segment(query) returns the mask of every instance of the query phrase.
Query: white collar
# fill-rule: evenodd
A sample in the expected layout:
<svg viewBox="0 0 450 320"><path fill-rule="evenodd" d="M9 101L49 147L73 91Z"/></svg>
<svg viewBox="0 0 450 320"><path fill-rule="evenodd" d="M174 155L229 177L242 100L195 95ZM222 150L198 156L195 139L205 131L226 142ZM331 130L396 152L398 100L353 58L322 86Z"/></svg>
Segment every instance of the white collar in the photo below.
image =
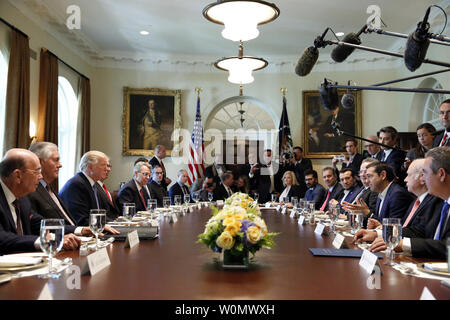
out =
<svg viewBox="0 0 450 320"><path fill-rule="evenodd" d="M423 202L424 198L428 195L428 191L426 191L426 192L422 194L417 198L420 202L421 203Z"/></svg>
<svg viewBox="0 0 450 320"><path fill-rule="evenodd" d="M89 176L84 172L82 172L87 178L92 188L94 185L95 181Z"/></svg>
<svg viewBox="0 0 450 320"><path fill-rule="evenodd" d="M142 187L139 183L135 178L134 176L133 179L137 187L138 192L140 193L140 191L142 188Z"/></svg>
<svg viewBox="0 0 450 320"><path fill-rule="evenodd" d="M390 184L377 196L381 199L382 199L383 201L386 196L387 192L389 188L393 182L388 183Z"/></svg>
<svg viewBox="0 0 450 320"><path fill-rule="evenodd" d="M0 177L0 183L5 195L6 199L8 203L8 204L12 204L17 198L15 196L12 192L6 185L2 180Z"/></svg>

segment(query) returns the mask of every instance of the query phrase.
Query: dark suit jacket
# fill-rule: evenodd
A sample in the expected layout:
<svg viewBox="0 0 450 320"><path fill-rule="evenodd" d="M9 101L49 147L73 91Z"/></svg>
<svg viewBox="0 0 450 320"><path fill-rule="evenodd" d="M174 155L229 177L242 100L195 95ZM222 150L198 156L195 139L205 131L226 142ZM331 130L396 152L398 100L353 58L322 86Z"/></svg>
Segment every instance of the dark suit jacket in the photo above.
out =
<svg viewBox="0 0 450 320"><path fill-rule="evenodd" d="M305 192L301 186L299 185L292 185L287 195L289 197L289 201L291 201L291 197L296 197L299 199L303 198L305 196Z"/></svg>
<svg viewBox="0 0 450 320"><path fill-rule="evenodd" d="M117 207L122 208L124 203L135 203L136 212L141 211L146 211L147 202L150 196L145 188L143 188L143 195L145 203L143 203L134 179L132 179L124 185L122 187L119 191L116 201Z"/></svg>
<svg viewBox="0 0 450 320"><path fill-rule="evenodd" d="M351 169L357 174L359 173L360 167L363 160L363 156L361 154L357 153L356 153L351 163L347 165L346 163L342 163L342 166L341 170L346 168L350 168Z"/></svg>
<svg viewBox="0 0 450 320"><path fill-rule="evenodd" d="M35 192L28 194L27 197L30 201L31 207L34 211L38 213L45 219L64 219L66 225L70 225L70 223L65 216L61 211L58 206L53 200L48 192L40 182L37 187ZM59 201L61 206L72 221L72 222L76 224L76 221L71 214L69 210L62 199L55 192L55 195Z"/></svg>
<svg viewBox="0 0 450 320"><path fill-rule="evenodd" d="M271 201L270 186L271 188L271 180L270 176L265 174L261 174L261 171L264 167L266 171L267 170L268 170L266 165L261 165L260 169L255 171L254 173L254 177L250 179L250 185L254 185L257 186L257 191L259 195L259 199L258 202L260 203L264 203L270 201ZM274 186L275 190L272 192L281 191L276 189L277 185L275 177L274 178Z"/></svg>
<svg viewBox="0 0 450 320"><path fill-rule="evenodd" d="M359 198L363 200L368 206L371 212L375 212L376 208L376 204L378 196L378 193L376 192L371 191L370 188L368 188L364 190L362 194Z"/></svg>
<svg viewBox="0 0 450 320"><path fill-rule="evenodd" d="M443 138L445 131L442 132L442 133L436 136L435 137L433 141L433 148L436 147L438 147L440 143ZM450 139L447 139L445 146L450 146Z"/></svg>
<svg viewBox="0 0 450 320"><path fill-rule="evenodd" d="M227 198L232 195L229 195L226 189L222 183L219 183L214 190L214 195L213 199L216 201L217 200L223 200L227 199ZM230 188L231 190L231 187Z"/></svg>
<svg viewBox="0 0 450 320"><path fill-rule="evenodd" d="M339 202L341 202L344 198L345 197L345 201L352 203L353 201L359 193L359 192L361 189L361 187L360 186L356 184L355 186L351 188L349 193L345 196L344 189L339 195L336 200Z"/></svg>
<svg viewBox="0 0 450 320"><path fill-rule="evenodd" d="M421 203L406 227L411 227L419 225L425 225L428 223L428 219L431 219L433 213L437 206L442 207L443 200L430 194L428 194ZM402 225L406 220L415 204L414 200L409 207L406 214L401 221Z"/></svg>
<svg viewBox="0 0 450 320"><path fill-rule="evenodd" d="M307 201L314 201L316 210L320 209L320 207L324 201L326 197L327 192L325 188L320 184L316 184L314 187L307 190L305 196Z"/></svg>
<svg viewBox="0 0 450 320"><path fill-rule="evenodd" d="M154 181L152 181L149 186L150 195L152 199L156 199L157 201L157 206L159 207L163 207L163 198L167 196L167 189L161 185Z"/></svg>
<svg viewBox="0 0 450 320"><path fill-rule="evenodd" d="M96 182L97 186L96 187L98 191L97 193L99 198L99 200L101 203L101 207L106 209L106 218L107 222L113 221L114 220L119 216L121 215L121 207L118 207L116 203L110 201L110 200L104 189L97 183Z"/></svg>
<svg viewBox="0 0 450 320"><path fill-rule="evenodd" d="M415 201L414 196L405 189L397 184L393 182L389 187L384 200L383 205L380 211L379 205L380 199L377 200L377 204L374 218L382 222L382 218L397 218L402 219L407 213L408 207L410 206L411 202Z"/></svg>
<svg viewBox="0 0 450 320"><path fill-rule="evenodd" d="M447 251L446 240L450 235L450 224L447 220L447 223L444 227L439 240L433 240L436 231L439 224L441 211L444 201L439 204L437 201L433 211L429 211L427 218L423 219L422 223L409 227L403 228L401 236L411 238L411 245L412 255L415 257L435 259L446 259Z"/></svg>
<svg viewBox="0 0 450 320"><path fill-rule="evenodd" d="M205 176L209 177L213 177L213 182L217 183L215 184L217 185L221 183L221 177L220 177L216 167L215 166L214 162L212 165L206 167L205 170ZM227 170L227 169L225 165L216 165L222 167L222 170L224 174Z"/></svg>
<svg viewBox="0 0 450 320"><path fill-rule="evenodd" d="M169 192L169 196L171 199L171 204L174 204L174 199L176 195L180 195L181 196L181 200L183 203L184 199L184 194L182 189L178 182L176 182L170 187ZM190 194L187 186L184 186L184 187L186 194Z"/></svg>
<svg viewBox="0 0 450 320"><path fill-rule="evenodd" d="M166 184L165 180L167 176L167 174L164 166L163 168L160 163L156 157L157 156L155 156L150 159L149 163L152 167L152 168L157 165L161 167L163 170L163 178L161 184L167 190L168 185Z"/></svg>
<svg viewBox="0 0 450 320"><path fill-rule="evenodd" d="M326 205L324 209L324 211L327 211L329 208L329 203L331 199L333 199L337 200L340 196L344 189L340 183L338 181L333 188L333 189L330 194L326 203ZM324 200L325 199L326 199L328 191L327 189ZM321 207L323 203L320 203L319 208Z"/></svg>
<svg viewBox="0 0 450 320"><path fill-rule="evenodd" d="M93 189L89 181L82 172L78 172L75 176L68 180L59 193L59 195L65 203L71 214L75 219L78 225L85 226L89 226L89 219L90 209L107 209L98 196L99 204L98 208ZM98 186L97 182L94 186Z"/></svg>
<svg viewBox="0 0 450 320"><path fill-rule="evenodd" d="M402 151L396 150L398 149L393 149L391 153L389 155L384 161L385 162L391 166L394 170L395 175L399 178L399 183L400 185L404 185L404 181L405 175L403 171L402 170L402 166L404 162L406 155L406 153Z"/></svg>

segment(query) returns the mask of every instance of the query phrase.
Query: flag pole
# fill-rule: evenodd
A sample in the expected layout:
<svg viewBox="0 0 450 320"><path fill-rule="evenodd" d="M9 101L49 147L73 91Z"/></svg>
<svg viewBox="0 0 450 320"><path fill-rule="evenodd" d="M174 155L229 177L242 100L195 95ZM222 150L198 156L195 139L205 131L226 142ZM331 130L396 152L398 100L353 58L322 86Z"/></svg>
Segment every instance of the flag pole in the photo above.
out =
<svg viewBox="0 0 450 320"><path fill-rule="evenodd" d="M195 90L197 94L197 98L200 98L200 93L203 89L199 87L196 87Z"/></svg>

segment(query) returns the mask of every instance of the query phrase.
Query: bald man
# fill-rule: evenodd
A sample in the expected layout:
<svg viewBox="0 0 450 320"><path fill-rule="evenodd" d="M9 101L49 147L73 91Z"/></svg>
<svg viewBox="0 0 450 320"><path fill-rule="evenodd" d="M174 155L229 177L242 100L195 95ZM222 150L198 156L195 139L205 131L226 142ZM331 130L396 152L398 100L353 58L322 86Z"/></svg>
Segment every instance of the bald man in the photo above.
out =
<svg viewBox="0 0 450 320"><path fill-rule="evenodd" d="M381 160L382 153L379 151L381 151L381 147L377 144L371 142L365 141L365 147L367 151L369 154L369 156L378 160ZM378 142L378 137L374 136L370 136L365 139L375 142Z"/></svg>
<svg viewBox="0 0 450 320"><path fill-rule="evenodd" d="M25 196L35 191L40 179L42 179L40 162L38 157L30 151L23 149L11 149L5 155L3 159L0 163L0 254L21 251L31 251L40 250L40 240L39 236L42 217L31 209L29 201ZM63 248L69 250L78 248L82 241L72 233L76 228L72 226L66 226Z"/></svg>

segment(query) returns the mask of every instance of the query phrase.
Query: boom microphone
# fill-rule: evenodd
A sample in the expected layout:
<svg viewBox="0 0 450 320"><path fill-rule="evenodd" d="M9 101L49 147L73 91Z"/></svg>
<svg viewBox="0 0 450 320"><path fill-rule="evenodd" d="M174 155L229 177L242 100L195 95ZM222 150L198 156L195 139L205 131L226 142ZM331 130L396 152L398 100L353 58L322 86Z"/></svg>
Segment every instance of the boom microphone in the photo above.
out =
<svg viewBox="0 0 450 320"><path fill-rule="evenodd" d="M355 48L343 45L339 45L333 49L331 53L331 58L336 62L342 62L353 52ZM348 43L359 45L361 44L361 41L359 37L367 28L367 24L363 26L363 28L357 33L350 33L345 36L342 41Z"/></svg>
<svg viewBox="0 0 450 320"><path fill-rule="evenodd" d="M422 22L419 22L415 31L409 35L406 45L406 48L404 54L404 58L405 64L408 70L412 72L419 68L425 58L430 42L428 32L430 25L427 23L431 7L431 5L427 10Z"/></svg>
<svg viewBox="0 0 450 320"><path fill-rule="evenodd" d="M330 82L330 83L325 78L324 81L319 87L319 91L320 99L324 108L329 111L335 110L338 107L339 103L338 93L336 88L331 88L327 86L330 84L334 84L337 85L337 83Z"/></svg>
<svg viewBox="0 0 450 320"><path fill-rule="evenodd" d="M307 48L303 51L301 56L299 59L295 68L295 73L300 76L305 76L309 74L317 61L319 56L318 48L325 46L324 38L329 29L330 28L326 28L322 35L317 37L314 41L314 45Z"/></svg>

